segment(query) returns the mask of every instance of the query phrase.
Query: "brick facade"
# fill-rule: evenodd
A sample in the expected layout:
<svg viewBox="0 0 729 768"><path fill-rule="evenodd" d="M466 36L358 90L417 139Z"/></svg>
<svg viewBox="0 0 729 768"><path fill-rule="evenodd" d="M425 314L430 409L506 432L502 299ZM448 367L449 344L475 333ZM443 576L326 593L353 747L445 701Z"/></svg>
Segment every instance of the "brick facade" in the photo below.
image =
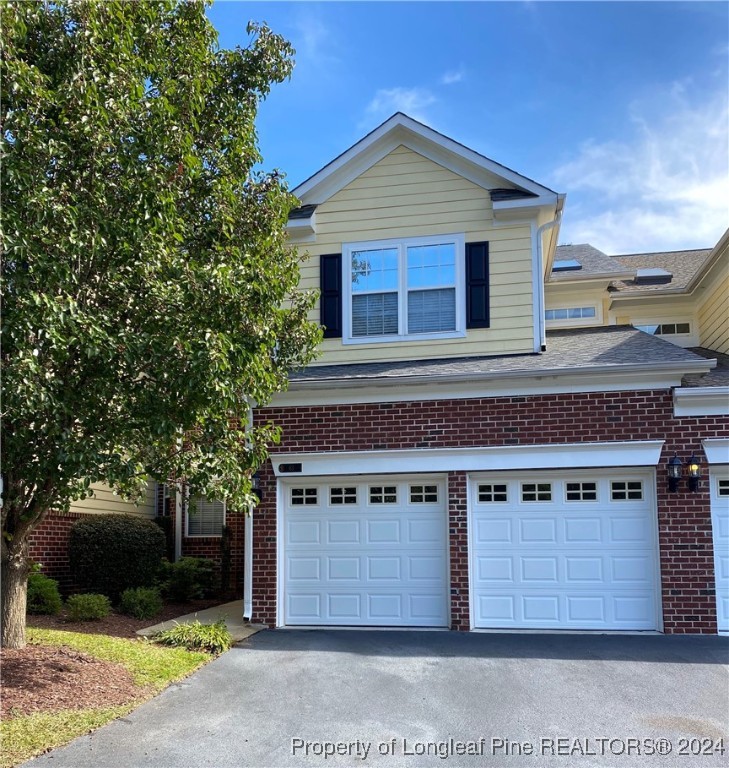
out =
<svg viewBox="0 0 729 768"><path fill-rule="evenodd" d="M667 633L716 633L716 619L713 550L708 479L706 470L697 493L689 493L684 482L677 494L668 494L664 462L675 452L685 460L692 452L702 456L701 440L729 436L729 425L723 416L673 418L672 390L655 390L344 405L268 408L256 412L257 422L270 421L282 427L283 441L271 451L281 453L523 445L641 440L666 440L657 475L657 499L664 628ZM276 624L276 483L270 462L261 469L263 501L254 513L253 621L272 626ZM468 555L466 520L466 472L449 473L449 542L451 566L451 626L455 629L469 628Z"/></svg>
<svg viewBox="0 0 729 768"><path fill-rule="evenodd" d="M61 591L65 594L75 591L75 586L69 569L68 550L71 529L77 520L85 516L81 513L73 513L61 514L51 513L43 521L30 535L29 548L30 558L34 561L41 564L43 574L58 581Z"/></svg>

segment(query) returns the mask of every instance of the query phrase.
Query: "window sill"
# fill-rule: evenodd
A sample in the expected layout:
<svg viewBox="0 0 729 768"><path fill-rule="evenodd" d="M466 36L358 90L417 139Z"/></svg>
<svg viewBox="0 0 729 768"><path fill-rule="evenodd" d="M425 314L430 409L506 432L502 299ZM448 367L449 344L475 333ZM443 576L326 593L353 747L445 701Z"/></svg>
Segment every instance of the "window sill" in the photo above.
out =
<svg viewBox="0 0 729 768"><path fill-rule="evenodd" d="M379 344L382 343L407 343L419 341L445 340L466 337L466 331L450 331L446 332L406 335L393 335L365 337L359 337L343 338L341 342L345 345Z"/></svg>

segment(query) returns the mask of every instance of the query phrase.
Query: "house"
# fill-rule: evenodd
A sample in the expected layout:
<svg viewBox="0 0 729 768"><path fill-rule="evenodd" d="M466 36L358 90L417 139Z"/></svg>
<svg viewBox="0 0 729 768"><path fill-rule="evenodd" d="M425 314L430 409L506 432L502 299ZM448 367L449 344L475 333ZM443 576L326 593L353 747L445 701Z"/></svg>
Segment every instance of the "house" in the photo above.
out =
<svg viewBox="0 0 729 768"><path fill-rule="evenodd" d="M270 626L381 626L508 630L647 631L706 633L729 630L729 232L710 250L672 254L607 255L588 245L557 246L565 197L399 113L395 115L293 190L302 203L289 218L288 231L302 258L302 287L321 290L315 317L326 328L318 362L292 374L288 390L254 412L254 420L278 423L284 435L259 473L261 500L251 517L214 503L204 505L197 533L178 498L174 515L178 553L218 553L223 521L234 529L235 570L242 578L246 618Z"/></svg>

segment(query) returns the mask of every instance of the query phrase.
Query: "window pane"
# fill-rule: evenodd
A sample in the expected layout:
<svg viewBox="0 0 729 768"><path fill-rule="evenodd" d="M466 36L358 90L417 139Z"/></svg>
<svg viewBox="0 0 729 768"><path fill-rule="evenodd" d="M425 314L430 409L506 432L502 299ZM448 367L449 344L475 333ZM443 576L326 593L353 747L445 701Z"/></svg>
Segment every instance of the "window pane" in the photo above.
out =
<svg viewBox="0 0 729 768"><path fill-rule="evenodd" d="M407 248L408 288L422 288L430 286L447 286L455 284L455 247L453 243L435 244L437 245L413 246Z"/></svg>
<svg viewBox="0 0 729 768"><path fill-rule="evenodd" d="M582 318L594 318L596 315L596 311L595 307L582 307Z"/></svg>
<svg viewBox="0 0 729 768"><path fill-rule="evenodd" d="M678 323L676 327L677 334L686 334L690 333L690 323Z"/></svg>
<svg viewBox="0 0 729 768"><path fill-rule="evenodd" d="M455 295L455 288L440 289L408 292L408 333L424 333L455 330L456 326Z"/></svg>
<svg viewBox="0 0 729 768"><path fill-rule="evenodd" d="M191 536L221 536L225 515L225 503L217 500L210 501L201 497L194 497L189 500L188 513L188 524L187 533Z"/></svg>
<svg viewBox="0 0 729 768"><path fill-rule="evenodd" d="M394 334L398 334L398 310L397 293L386 293L384 294L374 294L356 295L352 297L352 336L357 337L376 336Z"/></svg>
<svg viewBox="0 0 729 768"><path fill-rule="evenodd" d="M352 289L354 293L370 291L385 291L398 290L398 252L396 248L387 249L352 251Z"/></svg>
<svg viewBox="0 0 729 768"><path fill-rule="evenodd" d="M642 331L653 335L657 334L660 325L656 324L654 325L634 325L635 328Z"/></svg>

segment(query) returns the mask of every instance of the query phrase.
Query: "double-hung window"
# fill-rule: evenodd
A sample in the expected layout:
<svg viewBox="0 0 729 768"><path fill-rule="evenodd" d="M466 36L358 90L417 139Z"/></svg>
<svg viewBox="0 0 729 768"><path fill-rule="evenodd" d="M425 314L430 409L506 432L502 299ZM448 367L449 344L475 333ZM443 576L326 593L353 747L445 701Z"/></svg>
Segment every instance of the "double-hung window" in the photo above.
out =
<svg viewBox="0 0 729 768"><path fill-rule="evenodd" d="M343 248L343 279L346 300L344 341L348 343L455 337L464 335L465 310L463 304L463 290L464 239L462 235L443 236L345 244Z"/></svg>
<svg viewBox="0 0 729 768"><path fill-rule="evenodd" d="M187 537L198 536L221 536L225 525L226 503L221 500L211 500L198 496L192 496L188 498L187 517L187 526L186 533Z"/></svg>

